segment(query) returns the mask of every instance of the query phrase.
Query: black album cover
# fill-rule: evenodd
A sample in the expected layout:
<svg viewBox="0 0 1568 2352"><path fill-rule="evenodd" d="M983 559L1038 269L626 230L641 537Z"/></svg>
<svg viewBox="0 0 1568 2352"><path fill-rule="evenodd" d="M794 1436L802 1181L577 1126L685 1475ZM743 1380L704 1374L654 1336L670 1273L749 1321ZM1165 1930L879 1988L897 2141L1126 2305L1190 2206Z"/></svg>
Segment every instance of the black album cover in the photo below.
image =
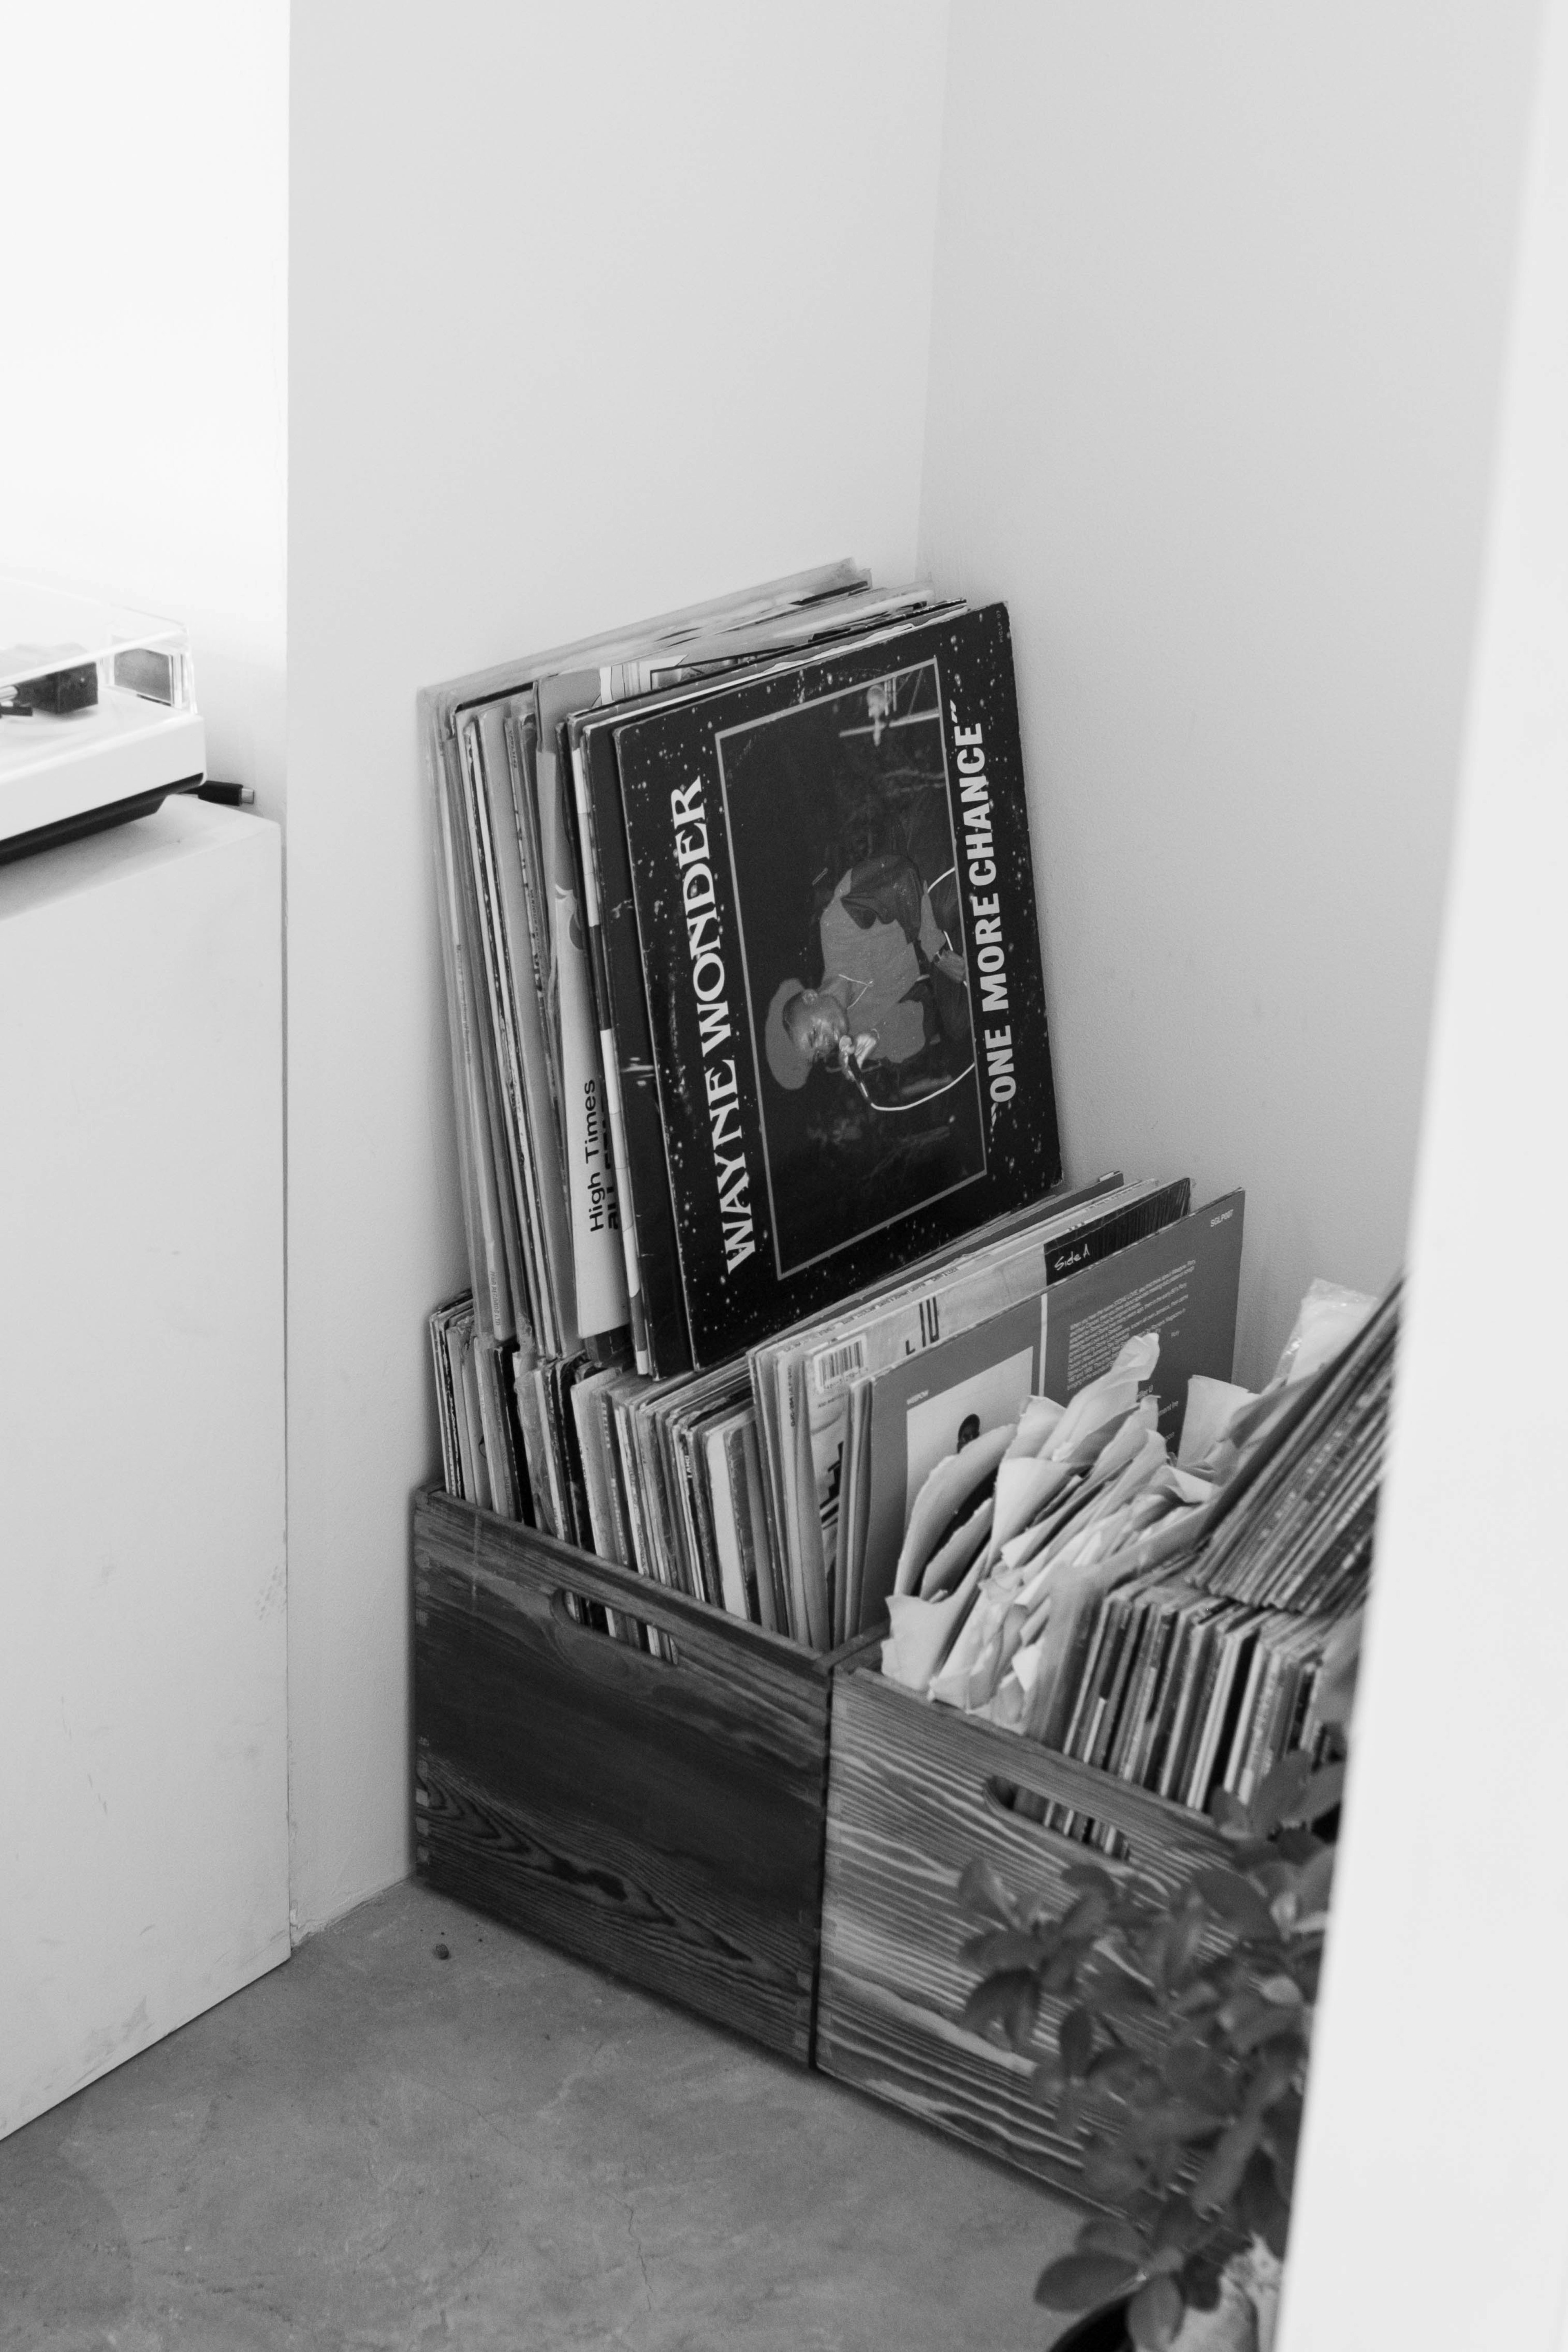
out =
<svg viewBox="0 0 1568 2352"><path fill-rule="evenodd" d="M997 605L889 635L624 723L614 730L620 793L691 1361L711 1364L1050 1189L1061 1171L1007 611Z"/></svg>

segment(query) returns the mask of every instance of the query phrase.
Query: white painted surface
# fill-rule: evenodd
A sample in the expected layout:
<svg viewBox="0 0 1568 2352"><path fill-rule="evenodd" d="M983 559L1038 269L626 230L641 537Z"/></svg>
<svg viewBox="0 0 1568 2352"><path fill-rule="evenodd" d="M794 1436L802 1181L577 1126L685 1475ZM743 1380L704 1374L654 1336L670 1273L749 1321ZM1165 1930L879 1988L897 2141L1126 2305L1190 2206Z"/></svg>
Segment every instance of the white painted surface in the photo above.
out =
<svg viewBox="0 0 1568 2352"><path fill-rule="evenodd" d="M923 423L946 13L943 0L806 0L784 11L689 0L678 9L542 7L466 0L434 16L407 0L379 9L318 0L293 23L290 357L288 842L290 1626L296 1901L301 1927L320 1924L408 1865L408 1496L438 1461L422 1318L464 1280L424 791L416 749L413 695L421 683L846 551L897 576L913 564Z"/></svg>
<svg viewBox="0 0 1568 2352"><path fill-rule="evenodd" d="M1568 1452L1562 1411L1568 1271L1552 1212L1568 1152L1563 1066L1568 957L1563 892L1568 851L1568 5L1551 0L1512 336L1413 1229L1412 1275L1370 1630L1287 2291L1281 2352L1473 2352L1493 2347L1542 2352L1563 2340L1568 2205L1568 2031L1563 1995L1568 1930L1568 1712L1563 1688L1568 1645ZM1478 1215L1479 1188L1495 1178L1520 1190L1517 1213Z"/></svg>
<svg viewBox="0 0 1568 2352"><path fill-rule="evenodd" d="M939 225L921 558L938 578L1009 601L1014 620L1064 1140L1071 1173L1192 1171L1206 1195L1239 1181L1249 1193L1238 1377L1266 1378L1306 1283L1316 1274L1378 1288L1402 1258L1484 515L1537 0L1268 8L1232 0L1160 9L1143 0L959 0L954 13Z"/></svg>
<svg viewBox="0 0 1568 2352"><path fill-rule="evenodd" d="M180 615L190 624L213 773L253 784L263 811L277 813L283 792L288 0L50 0L5 11L0 215L7 225L0 401L0 568L26 571Z"/></svg>
<svg viewBox="0 0 1568 2352"><path fill-rule="evenodd" d="M0 1697L8 1781L0 1830L0 2133L11 2129L287 1957L284 1559L280 929L278 836L271 824L184 801L112 834L0 869Z"/></svg>

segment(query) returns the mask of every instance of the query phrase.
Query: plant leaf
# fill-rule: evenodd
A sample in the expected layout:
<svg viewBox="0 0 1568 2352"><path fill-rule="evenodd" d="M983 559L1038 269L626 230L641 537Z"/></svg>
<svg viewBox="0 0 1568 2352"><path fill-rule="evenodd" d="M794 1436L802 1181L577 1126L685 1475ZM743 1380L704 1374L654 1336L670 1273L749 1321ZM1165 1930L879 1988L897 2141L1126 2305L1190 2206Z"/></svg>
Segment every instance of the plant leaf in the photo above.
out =
<svg viewBox="0 0 1568 2352"><path fill-rule="evenodd" d="M1116 1880L1100 1865L1086 1862L1069 1864L1061 1873L1062 1883L1079 1892L1095 1892L1103 1894L1109 1903L1113 1903L1119 1892Z"/></svg>
<svg viewBox="0 0 1568 2352"><path fill-rule="evenodd" d="M1292 1964L1305 2000L1310 2004L1315 2003L1318 1993L1322 1962L1321 1929L1315 1948L1299 1941L1292 1954Z"/></svg>
<svg viewBox="0 0 1568 2352"><path fill-rule="evenodd" d="M973 1989L965 2003L960 2021L970 2032L984 2035L992 2025L1000 2027L1015 2048L1021 2048L1030 2040L1038 2005L1038 1986L1032 1972L1014 1969L992 1975Z"/></svg>
<svg viewBox="0 0 1568 2352"><path fill-rule="evenodd" d="M1176 2099L1150 2104L1129 2120L1125 2135L1135 2148L1155 2151L1166 2143L1185 2145L1214 2138L1223 2119L1216 2116L1209 2109Z"/></svg>
<svg viewBox="0 0 1568 2352"><path fill-rule="evenodd" d="M1145 2252L1140 2234L1125 2218L1110 2215L1097 2215L1084 2221L1078 2233L1078 2250L1084 2252L1093 2252L1117 2256L1139 2268L1144 2267Z"/></svg>
<svg viewBox="0 0 1568 2352"><path fill-rule="evenodd" d="M1207 2312L1217 2309L1220 2298L1222 2265L1207 2249L1202 2249L1188 2256L1179 2274L1179 2282L1186 2304L1196 2311Z"/></svg>
<svg viewBox="0 0 1568 2352"><path fill-rule="evenodd" d="M1234 2104L1232 2079L1221 2061L1202 2042L1178 2042L1167 2052L1163 2071L1166 2084L1176 2095L1202 2107L1223 2119L1230 2114Z"/></svg>
<svg viewBox="0 0 1568 2352"><path fill-rule="evenodd" d="M1248 1811L1254 1835L1265 1836L1288 1819L1298 1818L1294 1810L1312 1774L1312 1759L1304 1751L1294 1750L1280 1758L1254 1792Z"/></svg>
<svg viewBox="0 0 1568 2352"><path fill-rule="evenodd" d="M1081 2078L1085 2075L1094 2052L1094 2022L1092 2015L1086 2008L1079 2007L1069 2011L1062 2021L1057 2035L1063 2070L1071 2078Z"/></svg>
<svg viewBox="0 0 1568 2352"><path fill-rule="evenodd" d="M1185 1986L1204 1938L1208 1925L1202 1906L1195 1904L1174 1923L1166 1955L1166 1979L1168 1987L1178 1990Z"/></svg>
<svg viewBox="0 0 1568 2352"><path fill-rule="evenodd" d="M1080 1895L1061 1922L1061 1931L1063 1937L1092 1941L1103 1932L1110 1920L1113 1898L1100 1889L1092 1887Z"/></svg>
<svg viewBox="0 0 1568 2352"><path fill-rule="evenodd" d="M1130 2303L1126 2315L1127 2330L1141 2352L1169 2352L1184 2318L1184 2298L1179 2287L1170 2276L1160 2275L1148 2279Z"/></svg>
<svg viewBox="0 0 1568 2352"><path fill-rule="evenodd" d="M1186 2197L1172 2196L1162 2208L1154 2229L1154 2243L1156 2251L1176 2251L1185 2255L1189 2254L1207 2240L1212 2231L1212 2222L1197 2213Z"/></svg>
<svg viewBox="0 0 1568 2352"><path fill-rule="evenodd" d="M1192 1885L1220 1920L1249 1937L1277 1937L1277 1927L1265 1899L1250 1880L1233 1871L1212 1865L1196 1873Z"/></svg>
<svg viewBox="0 0 1568 2352"><path fill-rule="evenodd" d="M959 1956L963 1962L987 1976L1008 1970L1037 1970L1042 1957L1035 1938L1026 1931L1011 1928L999 1930L988 1929L966 1940Z"/></svg>
<svg viewBox="0 0 1568 2352"><path fill-rule="evenodd" d="M1228 1837L1249 1837L1253 1832L1249 1811L1231 1791L1221 1788L1216 1790L1209 1805L1210 1815L1222 1835Z"/></svg>
<svg viewBox="0 0 1568 2352"><path fill-rule="evenodd" d="M1164 1961L1172 1921L1169 1916L1163 1912L1138 1935L1134 1948L1135 1958L1143 1973L1159 1993L1164 1991Z"/></svg>
<svg viewBox="0 0 1568 2352"><path fill-rule="evenodd" d="M1148 2063L1134 2052L1119 2048L1098 2051L1088 2068L1086 2079L1121 2099L1129 2100L1158 2091L1158 2078Z"/></svg>
<svg viewBox="0 0 1568 2352"><path fill-rule="evenodd" d="M1309 1916L1326 1909L1331 1895L1336 1853L1333 1846L1323 1845L1302 1865L1297 1884L1298 1897L1301 1911Z"/></svg>
<svg viewBox="0 0 1568 2352"><path fill-rule="evenodd" d="M1329 1766L1314 1775L1307 1784L1291 1816L1292 1821L1310 1825L1339 1804L1343 1797L1346 1769L1342 1763Z"/></svg>
<svg viewBox="0 0 1568 2352"><path fill-rule="evenodd" d="M1261 2120L1245 2116L1226 2130L1197 2176L1190 2191L1193 2206L1200 2212L1218 2213L1227 2207L1235 2197L1247 2165L1261 2135Z"/></svg>
<svg viewBox="0 0 1568 2352"><path fill-rule="evenodd" d="M1226 2033L1233 2032L1238 2026L1264 2012L1266 2006L1258 1995L1255 1986L1248 1982L1221 2007L1217 2022Z"/></svg>
<svg viewBox="0 0 1568 2352"><path fill-rule="evenodd" d="M1232 2047L1239 2055L1291 2036L1304 2047L1303 2023L1304 2012L1302 2007L1289 2008L1263 2002L1238 2023L1229 2037Z"/></svg>
<svg viewBox="0 0 1568 2352"><path fill-rule="evenodd" d="M1265 1838L1251 1838L1235 1841L1229 1856L1231 1866L1240 1871L1251 1871L1259 1866L1279 1860L1281 1853L1281 1836L1285 1833L1275 1832Z"/></svg>
<svg viewBox="0 0 1568 2352"><path fill-rule="evenodd" d="M1034 2291L1034 2301L1049 2309L1073 2311L1089 2309L1124 2291L1137 2274L1137 2264L1118 2255L1103 2252L1075 2252L1057 2259L1041 2273Z"/></svg>
<svg viewBox="0 0 1568 2352"><path fill-rule="evenodd" d="M1281 2172L1281 2168L1293 2166L1303 2114L1303 2100L1298 2092L1291 2090L1269 2103L1265 2112L1266 2125L1264 2143L1273 2154L1283 2193L1289 2194L1287 2179Z"/></svg>
<svg viewBox="0 0 1568 2352"><path fill-rule="evenodd" d="M991 1863L984 1858L972 1859L961 1872L956 1891L960 1906L972 1916L1010 1927L1019 1925L1018 1908L1012 1895Z"/></svg>
<svg viewBox="0 0 1568 2352"><path fill-rule="evenodd" d="M1247 2231L1262 2238L1273 2252L1282 2258L1290 2211L1276 2185L1272 2165L1260 2148L1249 2158L1237 2192L1237 2212Z"/></svg>
<svg viewBox="0 0 1568 2352"><path fill-rule="evenodd" d="M1111 2202L1132 2197L1142 2188L1144 2177L1141 2168L1132 2159L1108 2145L1097 2142L1085 2153L1082 2168L1082 2185L1089 2195Z"/></svg>
<svg viewBox="0 0 1568 2352"><path fill-rule="evenodd" d="M1272 2120L1278 2113L1283 2127L1289 2128L1293 2108L1283 2103L1300 2101L1296 2078L1302 2053L1299 2048L1293 2052L1272 2052L1262 2061L1249 2087L1242 2117Z"/></svg>
<svg viewBox="0 0 1568 2352"><path fill-rule="evenodd" d="M1146 1986L1120 1969L1095 1974L1094 1990L1097 2006L1108 2013L1137 2017L1147 2016L1159 2007L1155 1998Z"/></svg>
<svg viewBox="0 0 1568 2352"><path fill-rule="evenodd" d="M1045 1991L1060 1995L1071 1992L1075 1986L1080 1962L1080 1953L1071 1948L1056 1951L1040 1972L1040 1983Z"/></svg>

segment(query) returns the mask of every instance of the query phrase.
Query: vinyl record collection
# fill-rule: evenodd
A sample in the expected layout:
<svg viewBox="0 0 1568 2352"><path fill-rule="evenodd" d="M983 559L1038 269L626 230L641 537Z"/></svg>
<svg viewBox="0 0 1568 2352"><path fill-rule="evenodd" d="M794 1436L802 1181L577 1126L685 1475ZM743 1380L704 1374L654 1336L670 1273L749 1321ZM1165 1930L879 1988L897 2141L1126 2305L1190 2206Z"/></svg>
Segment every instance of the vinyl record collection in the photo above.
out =
<svg viewBox="0 0 1568 2352"><path fill-rule="evenodd" d="M843 562L423 693L471 1291L430 1318L446 1488L820 1652L892 1622L885 1672L1192 1803L1215 1784L1245 1789L1281 1744L1309 1741L1320 1630L1358 1600L1381 1451L1392 1306L1351 1346L1357 1368L1381 1331L1381 1370L1286 1381L1254 1402L1229 1389L1244 1208L1239 1192L1193 1208L1189 1181L1105 1177L1073 1193L1058 1191L1061 1169L1008 617L917 585L887 592ZM605 1630L632 1643L657 1642L633 1617L605 1612Z"/></svg>
<svg viewBox="0 0 1568 2352"><path fill-rule="evenodd" d="M958 1494L956 1521L986 1531L967 1544L926 1533L941 1511L912 1518L899 1565L883 1671L934 1698L1025 1731L1061 1752L1203 1813L1221 1789L1244 1802L1284 1752L1317 1753L1325 1733L1314 1703L1326 1643L1365 1601L1391 1394L1399 1286L1378 1302L1319 1284L1310 1291L1275 1378L1260 1396L1205 1378L1192 1381L1179 1448L1172 1458L1143 1390L1151 1369L1147 1339L1129 1340L1108 1372L1061 1407L1033 1399L999 1454L988 1496L977 1509ZM1071 1832L1073 1818L1036 1808L1053 1828Z"/></svg>
<svg viewBox="0 0 1568 2352"><path fill-rule="evenodd" d="M1038 1205L1061 1175L1007 616L913 587L885 592L843 563L425 693L422 713L436 813L438 880L472 1293L432 1318L446 1477L471 1498L822 1647L845 1612L821 1568L788 1558L776 1540L783 1477L752 1404L746 1349Z"/></svg>

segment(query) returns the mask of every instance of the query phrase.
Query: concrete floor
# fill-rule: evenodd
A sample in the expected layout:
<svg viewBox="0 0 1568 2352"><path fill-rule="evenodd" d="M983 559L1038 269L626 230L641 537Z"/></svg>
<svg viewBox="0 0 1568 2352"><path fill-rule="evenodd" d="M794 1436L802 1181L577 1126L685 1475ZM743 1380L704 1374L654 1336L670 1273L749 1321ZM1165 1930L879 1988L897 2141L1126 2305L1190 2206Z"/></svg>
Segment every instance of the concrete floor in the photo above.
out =
<svg viewBox="0 0 1568 2352"><path fill-rule="evenodd" d="M1026 2182L818 2076L806 2075L410 1885L392 1890L303 1946L289 1964L0 2145L0 2352L554 2352L554 2347L616 2346L632 2352L1034 2352L1061 2330L1030 2303L1038 2268L1069 2244L1079 2217Z"/></svg>

